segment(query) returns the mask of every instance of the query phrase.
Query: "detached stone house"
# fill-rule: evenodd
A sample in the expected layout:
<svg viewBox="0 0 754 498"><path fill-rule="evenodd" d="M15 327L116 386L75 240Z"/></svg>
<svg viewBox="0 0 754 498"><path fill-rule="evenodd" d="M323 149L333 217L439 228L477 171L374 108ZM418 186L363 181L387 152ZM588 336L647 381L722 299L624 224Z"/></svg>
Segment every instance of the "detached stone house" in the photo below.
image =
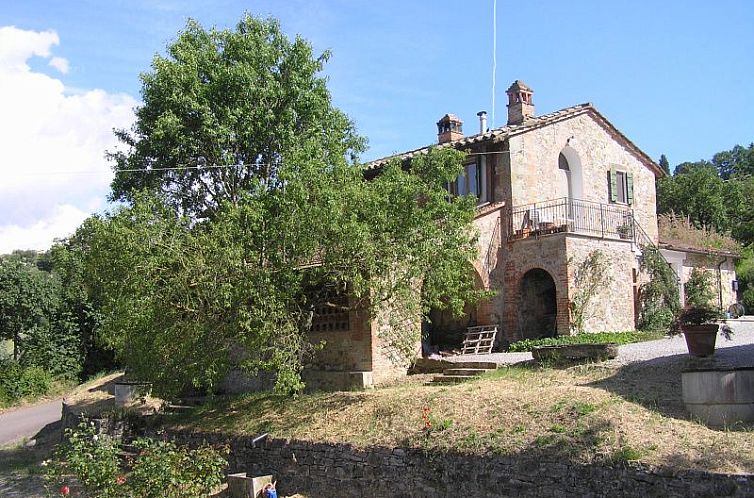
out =
<svg viewBox="0 0 754 498"><path fill-rule="evenodd" d="M460 319L434 312L424 330L433 344L460 345L462 334L470 325L497 325L499 343L571 333L569 304L576 291L573 277L576 266L595 250L599 250L609 258L608 282L594 298L594 315L585 320L586 331L622 331L635 329L638 312L637 294L642 278L639 269L642 245L658 245L655 180L664 174L660 167L588 102L536 117L532 90L519 80L508 87L508 117L506 126L487 130L485 113L480 112L480 132L466 135L461 120L449 113L438 122L438 146L458 148L468 153L464 172L449 188L454 195L472 194L479 198L475 224L479 232L478 256L472 263L476 286L497 291L495 297L472 308ZM405 369L392 364L380 341L377 325L356 312L337 316L320 315L313 339L328 341L304 376L319 387L342 389L381 383L405 374ZM679 275L686 275L683 265L695 257L682 250L672 254L668 248L664 251ZM366 168L376 170L395 157L406 161L429 150L428 146L369 163ZM725 278L731 279L732 260L725 260Z"/></svg>

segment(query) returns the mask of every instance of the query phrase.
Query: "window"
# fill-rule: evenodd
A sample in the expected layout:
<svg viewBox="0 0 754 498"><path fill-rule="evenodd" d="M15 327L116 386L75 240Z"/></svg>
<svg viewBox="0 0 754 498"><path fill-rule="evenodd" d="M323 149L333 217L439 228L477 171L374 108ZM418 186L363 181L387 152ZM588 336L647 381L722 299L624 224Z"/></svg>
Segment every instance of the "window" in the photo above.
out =
<svg viewBox="0 0 754 498"><path fill-rule="evenodd" d="M477 156L477 159L473 162L465 164L463 172L458 177L452 190L457 195L472 195L476 196L478 200L478 204L483 204L488 202L488 196L487 192L488 188L487 176L486 159L484 156Z"/></svg>
<svg viewBox="0 0 754 498"><path fill-rule="evenodd" d="M633 184L633 173L611 169L608 173L608 178L609 200L614 203L633 204L634 191Z"/></svg>

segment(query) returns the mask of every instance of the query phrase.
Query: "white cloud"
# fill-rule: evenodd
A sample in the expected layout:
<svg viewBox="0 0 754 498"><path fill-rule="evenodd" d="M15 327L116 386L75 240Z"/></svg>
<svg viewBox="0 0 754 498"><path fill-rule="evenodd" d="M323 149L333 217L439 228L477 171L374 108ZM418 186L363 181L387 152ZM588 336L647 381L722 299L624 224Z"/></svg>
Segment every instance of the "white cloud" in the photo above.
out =
<svg viewBox="0 0 754 498"><path fill-rule="evenodd" d="M30 225L22 226L12 224L0 226L0 254L9 253L16 249L28 249L45 250L49 248L54 239L61 238L71 235L82 222L90 215L90 211L86 211L72 205L65 204L56 206L48 215Z"/></svg>
<svg viewBox="0 0 754 498"><path fill-rule="evenodd" d="M67 74L69 70L69 63L67 59L60 57L52 57L49 62L49 65L64 74Z"/></svg>
<svg viewBox="0 0 754 498"><path fill-rule="evenodd" d="M0 27L0 182L0 253L15 248L27 248L30 244L39 249L47 248L54 238L68 235L70 222L83 220L83 213L91 212L93 199L104 199L113 174L104 157L105 151L114 149L118 144L112 133L112 128L129 128L134 119L132 110L138 102L127 94L112 94L100 89L69 92L62 81L43 73L32 70L27 61L33 57L49 59L48 64L64 74L69 68L68 60L52 55L52 48L60 43L55 31L38 32L22 30L14 27Z"/></svg>

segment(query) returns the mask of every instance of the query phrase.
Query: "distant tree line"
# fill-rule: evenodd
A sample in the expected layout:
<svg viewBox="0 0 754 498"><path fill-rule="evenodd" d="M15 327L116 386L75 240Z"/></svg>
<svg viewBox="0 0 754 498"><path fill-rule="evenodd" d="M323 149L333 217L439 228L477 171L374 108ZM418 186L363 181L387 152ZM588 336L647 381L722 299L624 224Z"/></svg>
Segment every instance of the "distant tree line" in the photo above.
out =
<svg viewBox="0 0 754 498"><path fill-rule="evenodd" d="M677 164L672 175L659 179L657 183L657 197L658 213L672 213L685 218L691 225L728 235L742 245L741 258L737 265L737 277L739 281L739 291L748 311L754 310L754 142L745 147L738 144L730 150L718 152L711 159ZM666 157L661 155L660 164L669 174L670 166Z"/></svg>

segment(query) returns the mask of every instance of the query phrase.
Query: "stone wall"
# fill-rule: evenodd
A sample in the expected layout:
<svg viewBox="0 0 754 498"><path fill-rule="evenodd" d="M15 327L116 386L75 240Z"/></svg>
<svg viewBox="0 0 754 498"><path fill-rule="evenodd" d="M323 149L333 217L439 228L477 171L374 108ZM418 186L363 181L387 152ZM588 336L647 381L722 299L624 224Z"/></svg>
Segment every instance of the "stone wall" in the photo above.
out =
<svg viewBox="0 0 754 498"><path fill-rule="evenodd" d="M604 240L582 237L573 235L566 238L568 258L570 259L568 270L569 276L569 299L573 299L578 291L575 285L574 274L578 265L587 258L592 251L599 250L608 259L608 266L605 276L605 282L593 297L589 305L589 315L584 324L584 331L589 332L618 331L635 330L636 295L638 291L638 282L634 282L634 270L638 268L638 262L631 242L616 240Z"/></svg>
<svg viewBox="0 0 754 498"><path fill-rule="evenodd" d="M722 497L754 497L754 475L742 476L673 470L652 472L624 466L585 465L546 455L508 456L487 455L479 456L448 453L428 453L420 449L372 447L361 450L348 445L277 440L266 440L255 447L250 438L227 438L221 435L170 434L180 442L197 444L203 442L231 444L229 473L246 472L251 476L273 474L280 496L301 493L309 496L360 497L425 497L429 498L469 496L478 497L563 497L572 496L595 497L646 496L679 497L697 496Z"/></svg>

